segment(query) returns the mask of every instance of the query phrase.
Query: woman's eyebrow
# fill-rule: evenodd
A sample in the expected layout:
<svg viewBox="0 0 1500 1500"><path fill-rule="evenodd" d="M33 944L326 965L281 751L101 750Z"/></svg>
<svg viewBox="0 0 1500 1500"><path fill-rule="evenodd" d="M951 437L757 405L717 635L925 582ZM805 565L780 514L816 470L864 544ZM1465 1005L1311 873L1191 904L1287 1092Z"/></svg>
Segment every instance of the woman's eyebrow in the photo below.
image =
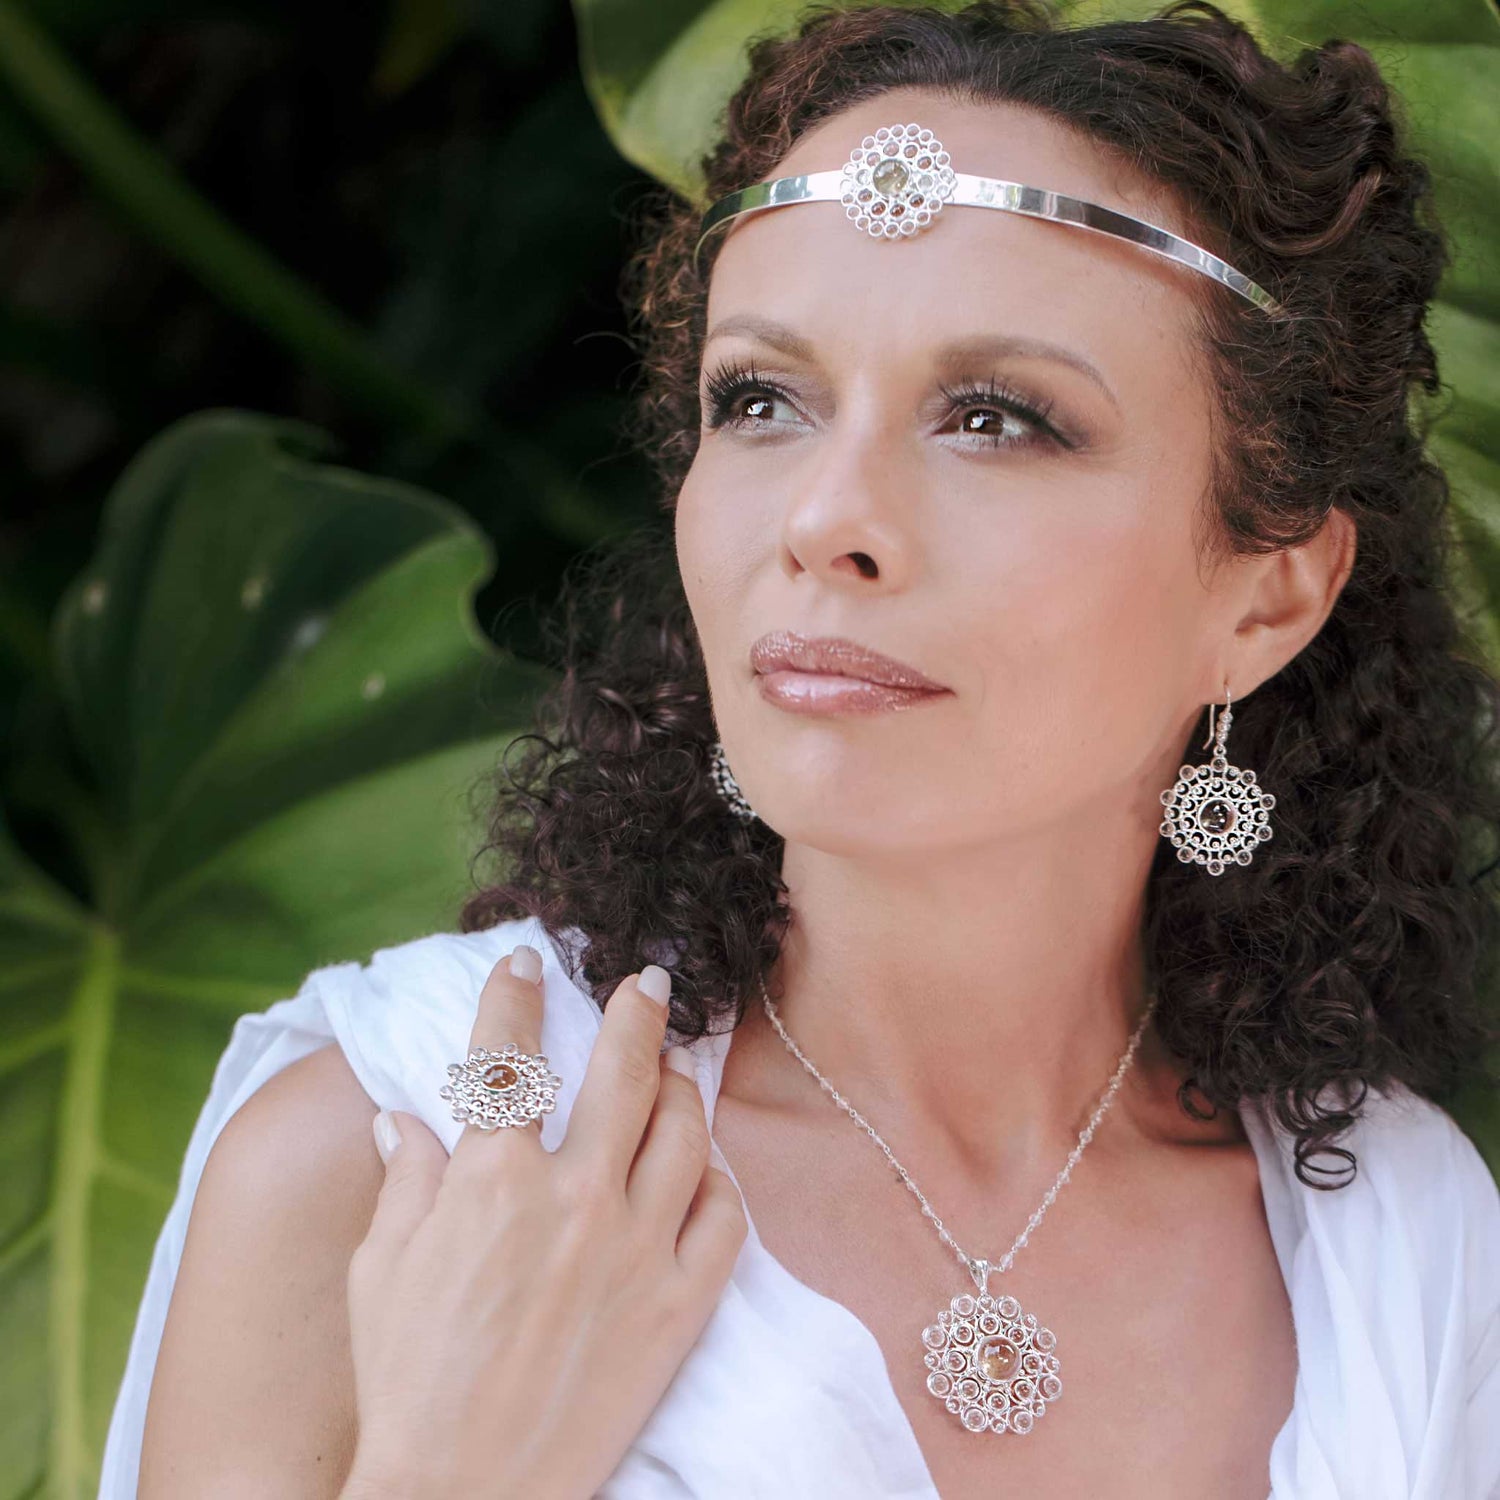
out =
<svg viewBox="0 0 1500 1500"><path fill-rule="evenodd" d="M708 332L704 340L705 347L716 338L733 334L741 334L756 338L792 358L811 363L816 359L812 345L787 327L771 319L747 312L724 319Z"/></svg>
<svg viewBox="0 0 1500 1500"><path fill-rule="evenodd" d="M941 371L1007 355L1014 355L1051 360L1065 364L1081 373L1096 385L1118 411L1120 402L1097 366L1084 355L1061 345L1027 336L995 334L976 334L946 344L937 351L936 362Z"/></svg>
<svg viewBox="0 0 1500 1500"><path fill-rule="evenodd" d="M1085 356L1064 346L1028 336L1001 334L975 334L944 344L935 352L935 365L945 372L983 360L1009 355L1048 359L1063 363L1083 374L1095 384L1118 410L1120 402L1097 366ZM808 363L815 363L816 356L811 343L777 321L752 313L741 313L722 320L705 336L704 347L720 336L740 334L755 338L789 357Z"/></svg>

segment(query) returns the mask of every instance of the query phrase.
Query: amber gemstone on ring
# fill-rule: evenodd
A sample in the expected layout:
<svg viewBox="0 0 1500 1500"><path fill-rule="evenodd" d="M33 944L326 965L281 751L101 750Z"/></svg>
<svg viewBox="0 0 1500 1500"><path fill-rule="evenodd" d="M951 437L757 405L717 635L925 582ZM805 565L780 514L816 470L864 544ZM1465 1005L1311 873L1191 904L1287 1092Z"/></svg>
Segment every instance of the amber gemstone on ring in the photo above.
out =
<svg viewBox="0 0 1500 1500"><path fill-rule="evenodd" d="M519 1074L513 1066L504 1062L493 1064L487 1068L482 1079L485 1086L497 1090L508 1090L519 1081Z"/></svg>

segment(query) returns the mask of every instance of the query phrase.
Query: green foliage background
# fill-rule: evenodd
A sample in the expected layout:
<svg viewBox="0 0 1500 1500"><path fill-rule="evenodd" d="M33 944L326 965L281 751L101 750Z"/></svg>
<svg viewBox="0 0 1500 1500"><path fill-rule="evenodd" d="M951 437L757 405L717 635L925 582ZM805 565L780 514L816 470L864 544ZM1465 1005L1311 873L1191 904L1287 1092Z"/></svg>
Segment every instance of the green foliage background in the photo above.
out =
<svg viewBox="0 0 1500 1500"><path fill-rule="evenodd" d="M474 787L517 729L547 673L531 659L533 611L577 551L652 518L651 486L619 433L628 363L613 286L633 192L657 178L697 197L693 169L753 34L788 27L800 5L780 0L547 0L398 0L366 25L268 0L205 9L183 0L0 0L0 354L0 476L7 497L0 546L0 1500L90 1495L144 1277L197 1111L234 1019L293 992L308 969L451 924L478 839ZM1229 4L1282 56L1337 35L1366 44L1401 91L1460 252L1432 321L1447 382L1432 443L1454 481L1475 647L1500 664L1500 111L1492 2ZM1500 1168L1500 1120L1494 1099L1464 1098L1454 1111ZM1145 5L1060 5L1070 19L1150 14Z"/></svg>

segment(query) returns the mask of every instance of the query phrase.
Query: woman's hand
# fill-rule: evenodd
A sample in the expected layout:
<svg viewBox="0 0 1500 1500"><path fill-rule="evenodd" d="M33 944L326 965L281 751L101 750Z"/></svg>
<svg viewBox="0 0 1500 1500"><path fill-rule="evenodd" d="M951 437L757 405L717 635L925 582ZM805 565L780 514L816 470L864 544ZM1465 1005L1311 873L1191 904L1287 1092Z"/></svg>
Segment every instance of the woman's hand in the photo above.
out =
<svg viewBox="0 0 1500 1500"><path fill-rule="evenodd" d="M537 1123L485 1132L467 1123L450 1158L436 1136L410 1114L392 1116L401 1133L370 1226L349 1265L348 1295L359 1432L345 1498L529 1494L559 1500L594 1496L634 1441L713 1310L748 1229L743 1204L728 1174L708 1165L709 1136L698 1086L661 1058L668 1009L640 986L669 991L667 971L653 965L623 981L608 1002L562 1145L552 1153L541 1145ZM481 993L470 1045L539 1052L542 1009L539 954L524 944L494 967Z"/></svg>

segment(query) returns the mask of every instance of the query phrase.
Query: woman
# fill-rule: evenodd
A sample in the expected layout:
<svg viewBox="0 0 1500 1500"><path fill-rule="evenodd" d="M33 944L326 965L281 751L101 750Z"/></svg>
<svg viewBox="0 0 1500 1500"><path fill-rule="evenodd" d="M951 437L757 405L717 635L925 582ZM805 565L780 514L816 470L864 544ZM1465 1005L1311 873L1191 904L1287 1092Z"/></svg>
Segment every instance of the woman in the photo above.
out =
<svg viewBox="0 0 1500 1500"><path fill-rule="evenodd" d="M446 932L313 973L297 996L239 1021L197 1128L153 1268L106 1454L105 1495L142 1494L681 1496L1163 1496L1476 1500L1500 1485L1500 1202L1482 1160L1435 1098L1467 1076L1489 1034L1477 1005L1498 948L1487 866L1500 817L1489 737L1495 682L1470 654L1446 586L1446 486L1409 422L1408 394L1438 388L1423 318L1447 254L1381 78L1360 48L1332 41L1282 70L1209 4L1176 5L1153 21L1057 32L1038 9L987 2L955 14L882 8L811 14L792 38L759 42L705 170L719 217L665 201L630 269L646 354L642 415L674 535L603 558L567 613L565 674L499 789L489 845L507 872ZM973 177L1025 184L1104 209L1102 233L1034 211L979 211ZM758 182L807 177L767 211L729 195ZM794 199L851 163L851 194Z"/></svg>

